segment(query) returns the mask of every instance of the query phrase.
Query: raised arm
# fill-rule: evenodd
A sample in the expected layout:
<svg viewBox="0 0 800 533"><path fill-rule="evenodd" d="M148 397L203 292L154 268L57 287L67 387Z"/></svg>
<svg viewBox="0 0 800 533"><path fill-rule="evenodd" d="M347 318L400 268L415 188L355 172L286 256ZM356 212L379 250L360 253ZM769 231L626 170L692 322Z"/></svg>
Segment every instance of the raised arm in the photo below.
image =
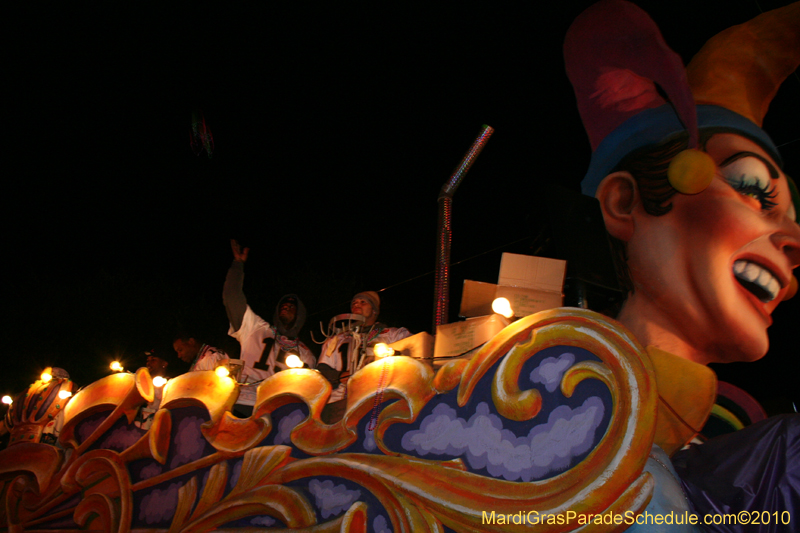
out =
<svg viewBox="0 0 800 533"><path fill-rule="evenodd" d="M246 298L243 292L244 264L249 253L249 248L242 249L237 240L231 240L231 246L234 259L232 264L227 273L223 289L223 301L229 321L234 331L238 331L242 324L243 319L247 306Z"/></svg>

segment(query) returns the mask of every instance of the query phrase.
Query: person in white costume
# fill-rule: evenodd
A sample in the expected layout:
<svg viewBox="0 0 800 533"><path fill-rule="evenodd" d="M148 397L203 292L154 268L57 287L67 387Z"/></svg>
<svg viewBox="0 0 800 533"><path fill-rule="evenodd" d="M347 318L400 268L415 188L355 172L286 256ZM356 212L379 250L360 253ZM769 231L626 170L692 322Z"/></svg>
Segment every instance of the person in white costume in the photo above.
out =
<svg viewBox="0 0 800 533"><path fill-rule="evenodd" d="M290 368L292 353L299 358L304 368L315 368L316 360L312 352L298 337L306 319L306 310L301 300L294 294L288 294L282 297L276 307L272 324L257 315L247 303L243 290L244 268L249 252L249 248L242 248L237 241L232 240L231 244L234 260L227 274L223 290L223 300L230 323L228 334L239 341L241 348L240 358L244 361L242 379L246 384L240 388L240 394L237 404L251 406L255 403L257 385L277 372Z"/></svg>
<svg viewBox="0 0 800 533"><path fill-rule="evenodd" d="M377 321L380 310L380 297L375 291L365 291L355 295L350 303L351 314L363 316L365 320L358 328L340 332L327 338L322 347L317 368L331 383L334 389L329 400L329 404L343 400L346 396L346 383L350 376L365 365L374 360L373 347L379 343L390 344L410 336L409 330L403 327L398 328L390 327Z"/></svg>

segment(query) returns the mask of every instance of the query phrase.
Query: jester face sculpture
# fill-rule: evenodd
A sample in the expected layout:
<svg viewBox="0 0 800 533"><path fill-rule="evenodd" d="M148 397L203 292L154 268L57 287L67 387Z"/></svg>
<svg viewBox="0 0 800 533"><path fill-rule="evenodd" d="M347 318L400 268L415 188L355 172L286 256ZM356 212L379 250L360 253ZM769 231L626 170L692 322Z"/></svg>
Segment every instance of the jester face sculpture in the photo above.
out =
<svg viewBox="0 0 800 533"><path fill-rule="evenodd" d="M716 166L716 172L709 186L697 195L676 194L669 201L672 207L666 214L655 216L646 212L640 199L637 181L627 172L612 173L600 185L598 194L609 234L626 243L627 261L633 288L618 318L632 330L640 340L700 363L758 360L768 349L767 327L772 323L770 315L790 289L792 270L800 264L800 233L787 179L774 160L755 142L736 134L714 134L704 145Z"/></svg>
<svg viewBox="0 0 800 533"><path fill-rule="evenodd" d="M680 58L667 46L655 24L641 8L622 0L602 0L583 13L570 28L564 46L566 66L593 149L592 162L582 185L584 192L599 199L607 231L617 240L621 270L626 271L629 293L618 318L642 342L699 363L753 361L766 355L771 312L797 286L791 270L800 265L800 228L790 182L781 167L777 148L761 127L768 105L783 80L800 65L800 2L764 14L711 38L685 69ZM681 158L689 164L676 164Z"/></svg>

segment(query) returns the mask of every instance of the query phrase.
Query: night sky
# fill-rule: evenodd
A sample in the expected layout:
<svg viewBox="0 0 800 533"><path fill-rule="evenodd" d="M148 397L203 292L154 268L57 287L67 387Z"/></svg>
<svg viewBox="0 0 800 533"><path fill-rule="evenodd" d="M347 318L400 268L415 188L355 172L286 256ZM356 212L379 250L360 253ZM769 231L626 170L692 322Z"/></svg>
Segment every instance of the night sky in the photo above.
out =
<svg viewBox="0 0 800 533"><path fill-rule="evenodd" d="M175 331L190 328L206 341L237 355L239 346L229 336L220 292L231 257L229 239L236 238L251 249L244 290L253 309L269 321L280 294L297 291L309 310L307 330L346 310L355 291L383 289L382 319L415 332L431 331L437 223L437 194L485 123L497 130L454 195L450 318L456 317L463 279L496 282L501 252L555 255L546 207L553 184L577 192L591 153L563 66L561 47L568 24L591 2L466 2L382 3L357 8L344 3L272 3L222 7L193 2L122 8L114 3L78 8L25 7L6 14L9 46L4 54L5 204L3 211L5 274L1 394L18 392L49 365L64 367L81 387L107 373L109 361L121 357L130 369L142 365L144 349L168 351ZM796 375L784 369L800 353L795 331L800 323L800 297L775 311L771 353L761 362L716 368L722 377L752 392L773 412L790 410L792 401L800 404ZM681 1L639 1L661 27L666 40L687 62L709 36L787 1ZM799 80L796 73L782 87L763 126L782 149L789 175L800 175ZM202 111L215 139L214 157L193 154L189 142L192 111Z"/></svg>

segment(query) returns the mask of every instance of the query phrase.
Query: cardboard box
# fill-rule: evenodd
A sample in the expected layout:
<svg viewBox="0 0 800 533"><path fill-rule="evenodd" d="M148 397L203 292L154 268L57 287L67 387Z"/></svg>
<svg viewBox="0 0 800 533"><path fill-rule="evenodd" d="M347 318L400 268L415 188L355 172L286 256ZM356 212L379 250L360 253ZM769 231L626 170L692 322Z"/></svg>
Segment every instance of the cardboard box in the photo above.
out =
<svg viewBox="0 0 800 533"><path fill-rule="evenodd" d="M507 253L502 254L498 281L498 285L526 288L560 294L563 288L566 270L566 261L562 260Z"/></svg>
<svg viewBox="0 0 800 533"><path fill-rule="evenodd" d="M469 319L465 321L437 326L434 354L434 358L447 357L453 357L461 355L480 346L492 338L510 322L497 313L492 315Z"/></svg>
<svg viewBox="0 0 800 533"><path fill-rule="evenodd" d="M507 253L502 254L496 297L504 297L508 299L517 317L526 316L544 310L563 306L563 288L566 271L566 261L554 259Z"/></svg>
<svg viewBox="0 0 800 533"><path fill-rule="evenodd" d="M479 282L470 280L464 280L459 316L466 317L478 317L493 314L492 305L497 289L497 285L492 283Z"/></svg>
<svg viewBox="0 0 800 533"><path fill-rule="evenodd" d="M517 317L527 316L540 311L563 306L563 287L566 270L566 261L532 256L504 253L502 257L497 285L465 279L459 315L467 317L481 316L493 313L491 306L493 300L498 297L504 297L508 299Z"/></svg>
<svg viewBox="0 0 800 533"><path fill-rule="evenodd" d="M420 332L420 333L407 337L389 345L393 349L400 354L418 359L431 359L433 355L434 338L427 332Z"/></svg>
<svg viewBox="0 0 800 533"><path fill-rule="evenodd" d="M563 306L563 295L559 292L551 292L533 289L518 287L514 287L499 285L497 288L495 297L505 297L509 302L516 317L524 317L545 310Z"/></svg>

